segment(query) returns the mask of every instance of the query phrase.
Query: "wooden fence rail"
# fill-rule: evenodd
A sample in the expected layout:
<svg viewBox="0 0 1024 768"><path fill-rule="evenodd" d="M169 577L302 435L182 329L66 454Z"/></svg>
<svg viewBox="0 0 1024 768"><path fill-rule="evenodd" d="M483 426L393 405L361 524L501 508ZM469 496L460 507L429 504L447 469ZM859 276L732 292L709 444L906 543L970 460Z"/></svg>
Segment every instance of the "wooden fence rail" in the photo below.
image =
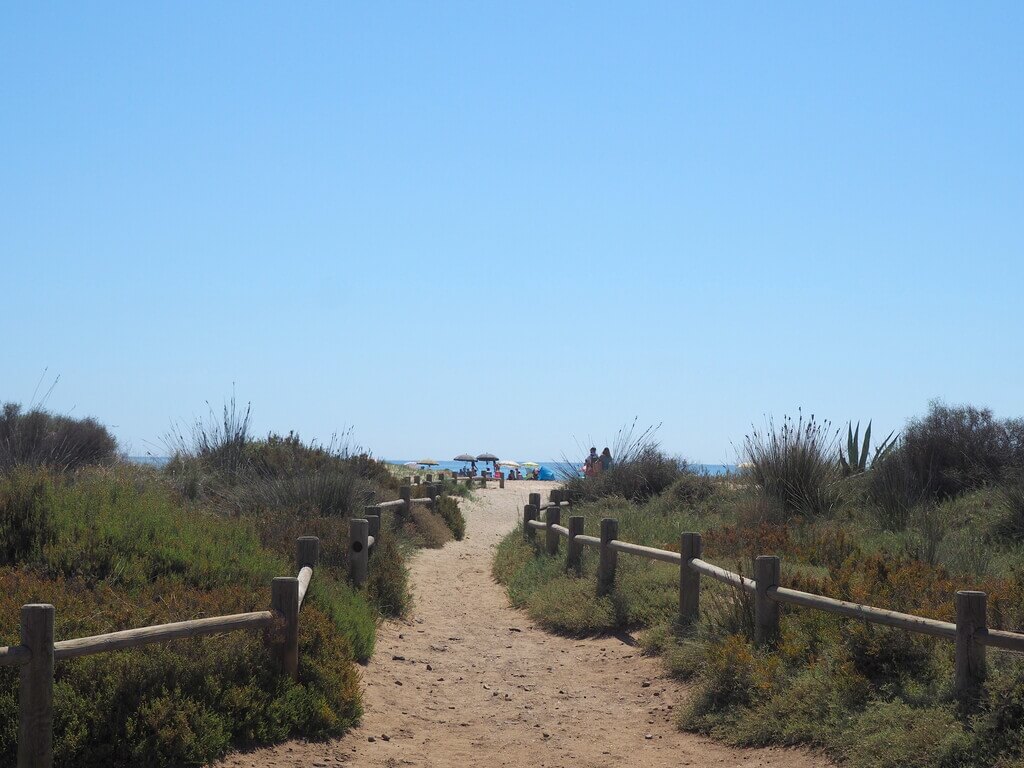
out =
<svg viewBox="0 0 1024 768"><path fill-rule="evenodd" d="M599 550L597 589L599 595L608 594L614 589L617 555L622 553L679 566L679 619L685 627L698 619L701 576L706 576L753 596L755 643L769 647L778 637L781 604L794 605L954 641L955 667L954 690L961 698L976 695L986 676L985 648L989 647L1024 653L1024 634L987 628L986 593L961 589L954 596L956 622L946 622L786 588L780 585L781 560L774 556L758 556L753 563L753 580L701 559L702 541L699 533L687 532L681 534L678 552L618 540L618 521L608 517L601 521L600 536L584 535L585 519L581 516L569 516L567 526L561 525L561 512L566 501L553 491L550 504L541 509L539 494L532 494L523 511L523 535L526 541L537 544L537 530L545 531L544 549L549 556L558 554L560 538L568 538L566 570L580 574L582 550L587 547Z"/></svg>
<svg viewBox="0 0 1024 768"><path fill-rule="evenodd" d="M276 577L271 582L270 610L188 620L54 642L55 606L47 604L27 604L21 608L21 641L20 645L0 647L0 666L20 666L19 703L18 768L52 768L53 697L54 663L61 660L137 647L176 639L245 630L264 630L273 662L282 674L297 679L299 613L319 562L320 542L316 536L302 536L297 539L295 562L298 576ZM410 485L400 488L400 499L366 507L364 517L350 519L349 574L356 587L363 586L367 577L370 557L380 533L380 516L385 509L396 509L407 516L414 504L431 505L436 509L441 497L441 483L428 485L428 497L412 498Z"/></svg>

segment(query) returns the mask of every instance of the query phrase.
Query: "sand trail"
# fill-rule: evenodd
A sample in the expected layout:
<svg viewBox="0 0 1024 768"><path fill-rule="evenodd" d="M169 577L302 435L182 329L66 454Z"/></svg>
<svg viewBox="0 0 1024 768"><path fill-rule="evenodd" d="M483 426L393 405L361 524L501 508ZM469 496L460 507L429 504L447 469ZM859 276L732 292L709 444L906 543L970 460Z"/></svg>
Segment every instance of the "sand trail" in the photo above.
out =
<svg viewBox="0 0 1024 768"><path fill-rule="evenodd" d="M824 757L796 749L734 749L676 730L674 712L686 695L686 686L664 677L658 660L642 656L627 638L574 639L552 636L533 626L526 615L510 607L502 587L493 581L490 571L494 545L515 526L529 492L550 490L550 482L508 482L505 489L476 490L476 501L462 503L468 522L467 540L417 554L410 568L416 603L410 620L386 623L380 628L376 653L363 672L365 714L362 725L343 738L321 743L292 742L253 752L232 755L221 764L225 767L277 768L338 765L443 768L459 766L530 766L557 767L640 766L651 768L687 766L810 768L830 765Z"/></svg>

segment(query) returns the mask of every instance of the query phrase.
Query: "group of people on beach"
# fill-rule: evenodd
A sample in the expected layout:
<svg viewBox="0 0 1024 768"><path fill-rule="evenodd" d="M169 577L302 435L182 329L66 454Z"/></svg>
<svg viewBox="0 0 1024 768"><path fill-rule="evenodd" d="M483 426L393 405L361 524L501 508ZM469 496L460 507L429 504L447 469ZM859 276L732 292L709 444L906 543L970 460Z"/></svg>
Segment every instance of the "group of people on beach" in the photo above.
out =
<svg viewBox="0 0 1024 768"><path fill-rule="evenodd" d="M584 461L583 473L585 477L595 477L611 468L613 464L613 460L609 448L605 447L599 456L595 447L591 447L590 452Z"/></svg>
<svg viewBox="0 0 1024 768"><path fill-rule="evenodd" d="M507 480L534 480L539 478L539 468L531 468L525 476L518 467L513 467L508 470L507 475L498 470L493 473L493 477L498 478L504 477ZM491 471L486 468L478 475L477 464L473 461L470 468L463 468L458 471L457 476L462 477L492 477Z"/></svg>

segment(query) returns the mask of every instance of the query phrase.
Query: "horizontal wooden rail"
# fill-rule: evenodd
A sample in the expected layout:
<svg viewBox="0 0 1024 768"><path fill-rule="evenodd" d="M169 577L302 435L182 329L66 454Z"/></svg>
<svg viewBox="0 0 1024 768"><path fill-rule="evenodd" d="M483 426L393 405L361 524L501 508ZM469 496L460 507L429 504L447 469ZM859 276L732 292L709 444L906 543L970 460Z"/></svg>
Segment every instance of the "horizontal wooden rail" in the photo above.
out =
<svg viewBox="0 0 1024 768"><path fill-rule="evenodd" d="M433 499L428 497L421 497L419 498L414 498L410 499L410 503L414 504L433 505Z"/></svg>
<svg viewBox="0 0 1024 768"><path fill-rule="evenodd" d="M579 534L574 537L574 540L586 546L599 547L601 543L601 538L587 535Z"/></svg>
<svg viewBox="0 0 1024 768"><path fill-rule="evenodd" d="M0 666L19 666L28 663L31 658L31 653L30 649L22 645L8 646L0 647Z"/></svg>
<svg viewBox="0 0 1024 768"><path fill-rule="evenodd" d="M707 562L698 558L694 558L689 561L689 568L696 572L706 575L716 580L744 590L749 593L755 593L755 581Z"/></svg>
<svg viewBox="0 0 1024 768"><path fill-rule="evenodd" d="M546 529L546 523L542 521L538 520L530 520L526 522L528 527L541 530Z"/></svg>
<svg viewBox="0 0 1024 768"><path fill-rule="evenodd" d="M866 620L871 622L900 628L909 631L950 639L956 639L956 624L939 621L822 596L782 587L772 587L767 590L768 597L779 602L803 606L827 612Z"/></svg>
<svg viewBox="0 0 1024 768"><path fill-rule="evenodd" d="M382 508L397 507L403 506L404 502L401 498L397 500L389 501L380 503L374 506Z"/></svg>
<svg viewBox="0 0 1024 768"><path fill-rule="evenodd" d="M107 652L177 639L239 630L263 628L273 623L276 614L272 611L258 611L247 613L170 623L67 640L54 643L54 659L60 660Z"/></svg>
<svg viewBox="0 0 1024 768"><path fill-rule="evenodd" d="M368 535L367 540L367 546L371 548L375 546L376 542L376 538L372 535Z"/></svg>
<svg viewBox="0 0 1024 768"><path fill-rule="evenodd" d="M680 553L630 543L613 539L608 545L616 551L640 556L659 561L678 565L681 561L681 557Z"/></svg>
<svg viewBox="0 0 1024 768"><path fill-rule="evenodd" d="M569 531L567 527L556 524L551 525L551 530L555 532L564 537L568 537Z"/></svg>
<svg viewBox="0 0 1024 768"><path fill-rule="evenodd" d="M1000 630L986 629L977 633L976 638L981 645L1006 650L1024 653L1024 635L1016 633Z"/></svg>

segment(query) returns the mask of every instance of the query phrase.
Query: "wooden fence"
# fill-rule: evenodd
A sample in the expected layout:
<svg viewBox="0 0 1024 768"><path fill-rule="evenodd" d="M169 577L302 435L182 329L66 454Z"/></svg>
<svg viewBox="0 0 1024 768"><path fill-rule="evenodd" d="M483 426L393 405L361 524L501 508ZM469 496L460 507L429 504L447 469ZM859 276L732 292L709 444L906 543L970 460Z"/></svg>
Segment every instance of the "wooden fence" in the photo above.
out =
<svg viewBox="0 0 1024 768"><path fill-rule="evenodd" d="M62 660L184 638L243 630L262 630L274 664L283 673L297 680L299 613L319 560L320 542L317 537L304 536L297 539L295 563L298 576L276 577L271 581L270 610L189 620L54 642L55 606L48 604L29 604L22 606L20 617L20 645L0 647L0 666L20 666L19 700L18 768L52 768L54 662ZM364 518L350 519L349 573L355 586L363 586L368 575L369 557L379 535L381 514L390 507L407 516L414 504L438 505L441 493L441 484L431 484L426 498L412 498L410 485L401 486L400 499L367 507Z"/></svg>
<svg viewBox="0 0 1024 768"><path fill-rule="evenodd" d="M448 477L456 484L464 480L467 487L473 487L474 484L479 484L479 488L486 488L488 481L496 482L502 490L505 486L505 478L498 478L491 476L478 475L472 476L461 476L452 474ZM416 486L420 485L423 478L419 475L406 476L406 484ZM425 481L427 485L432 484L434 478L434 474L425 474ZM439 479L445 476L438 474Z"/></svg>
<svg viewBox="0 0 1024 768"><path fill-rule="evenodd" d="M752 579L702 560L702 541L699 533L681 533L679 553L618 540L618 519L606 518L601 520L599 536L585 535L583 516L569 516L567 526L561 525L562 510L571 507L567 495L553 491L550 503L542 508L539 494L531 494L524 509L523 534L527 541L537 543L537 531L544 531L544 550L550 555L558 555L560 538L568 539L566 570L580 574L583 549L588 546L599 550L597 589L599 595L609 594L614 588L618 553L629 554L679 566L679 619L684 626L697 621L699 610L701 577L705 576L740 590L753 598L755 643L768 647L776 641L779 631L780 605L787 604L805 607L953 641L955 645L954 691L961 697L974 696L985 679L987 647L1024 653L1024 634L988 628L985 592L961 590L954 597L956 623L931 619L786 588L780 585L781 561L776 555L755 557Z"/></svg>

